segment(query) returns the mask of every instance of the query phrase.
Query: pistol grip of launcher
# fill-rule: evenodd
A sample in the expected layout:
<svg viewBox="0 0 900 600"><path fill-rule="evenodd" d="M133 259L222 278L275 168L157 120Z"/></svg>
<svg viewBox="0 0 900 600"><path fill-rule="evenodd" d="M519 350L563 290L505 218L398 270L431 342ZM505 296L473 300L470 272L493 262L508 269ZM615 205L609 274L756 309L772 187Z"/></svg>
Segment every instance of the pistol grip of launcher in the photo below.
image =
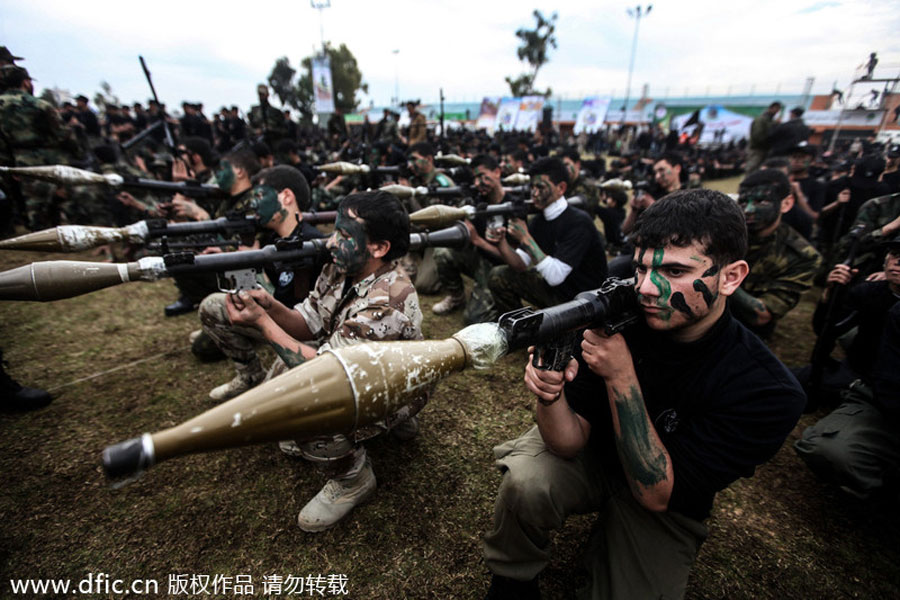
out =
<svg viewBox="0 0 900 600"><path fill-rule="evenodd" d="M221 273L217 273L217 281L220 292L236 294L241 291L254 289L259 287L257 280L257 270L252 269L243 269L228 271Z"/></svg>
<svg viewBox="0 0 900 600"><path fill-rule="evenodd" d="M582 338L582 330L568 331L552 342L548 344L537 346L532 356L532 365L536 368L542 370L551 370L560 372L564 370L571 359L574 358L574 353Z"/></svg>

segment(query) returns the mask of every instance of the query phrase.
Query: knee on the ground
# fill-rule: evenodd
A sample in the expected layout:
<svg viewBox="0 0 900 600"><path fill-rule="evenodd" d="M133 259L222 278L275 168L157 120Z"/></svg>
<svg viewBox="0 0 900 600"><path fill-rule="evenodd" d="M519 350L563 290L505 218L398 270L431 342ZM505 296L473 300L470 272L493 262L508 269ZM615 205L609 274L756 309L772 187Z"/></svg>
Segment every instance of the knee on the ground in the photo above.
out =
<svg viewBox="0 0 900 600"><path fill-rule="evenodd" d="M552 480L546 474L538 470L527 468L519 468L514 464L505 471L499 490L499 500L513 513L520 519L538 526L551 527L558 525L560 518L560 512L553 498Z"/></svg>

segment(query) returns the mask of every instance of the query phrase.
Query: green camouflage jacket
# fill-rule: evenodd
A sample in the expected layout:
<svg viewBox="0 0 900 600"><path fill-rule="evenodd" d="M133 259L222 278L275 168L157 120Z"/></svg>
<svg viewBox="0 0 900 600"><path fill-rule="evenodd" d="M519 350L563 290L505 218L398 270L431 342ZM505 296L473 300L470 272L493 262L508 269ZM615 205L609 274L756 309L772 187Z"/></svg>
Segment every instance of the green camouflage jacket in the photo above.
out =
<svg viewBox="0 0 900 600"><path fill-rule="evenodd" d="M781 223L772 235L762 240L750 238L747 259L750 266L750 271L741 286L744 291L763 301L771 314L777 319L781 318L797 304L802 294L812 286L815 274L822 261L820 254L799 234L787 224Z"/></svg>
<svg viewBox="0 0 900 600"><path fill-rule="evenodd" d="M851 230L858 225L864 225L866 234L862 235L853 266L859 268L862 275L867 275L873 272L880 270L885 251L881 244L885 241L886 237L882 231L883 226L900 217L900 194L892 194L884 196L873 198L863 203L858 212ZM846 259L851 245L851 236L847 234L839 240L838 246L835 256L837 261L842 261Z"/></svg>
<svg viewBox="0 0 900 600"><path fill-rule="evenodd" d="M251 128L258 131L261 134L267 132L266 140L273 139L279 139L287 136L287 126L283 112L269 104L266 114L266 128L263 127L262 108L260 105L253 105L248 114L248 120Z"/></svg>
<svg viewBox="0 0 900 600"><path fill-rule="evenodd" d="M70 128L63 124L57 110L49 103L22 90L14 89L0 94L0 164L22 166L30 166L54 164L69 164L79 153L79 146L76 137Z"/></svg>

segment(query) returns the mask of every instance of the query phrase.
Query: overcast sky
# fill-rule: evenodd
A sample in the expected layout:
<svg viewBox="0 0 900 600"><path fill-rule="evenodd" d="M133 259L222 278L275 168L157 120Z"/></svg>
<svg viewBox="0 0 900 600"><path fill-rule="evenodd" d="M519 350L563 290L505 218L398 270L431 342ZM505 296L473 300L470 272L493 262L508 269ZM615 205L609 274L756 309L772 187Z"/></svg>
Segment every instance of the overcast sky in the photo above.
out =
<svg viewBox="0 0 900 600"><path fill-rule="evenodd" d="M256 102L255 85L265 79L278 56L288 56L295 68L320 42L320 15L307 0L232 2L189 1L0 0L0 42L27 60L22 63L37 80L36 88L57 87L92 97L105 80L123 102L146 101L150 94L138 61L139 53L147 60L160 99L172 108L184 99L204 102L208 113L226 103L247 107ZM504 76L518 74L528 68L516 58L516 28L533 25L532 9L559 14L556 33L558 46L538 76L537 84L570 99L592 94L624 96L635 21L625 11L636 3L571 0L541 5L509 1L437 0L331 0L331 7L321 12L325 39L336 45L344 42L356 56L369 91L363 103L388 104L398 83L400 97L436 102L441 86L448 101L479 101L484 95L509 95ZM641 22L631 95L635 97L646 82L652 97L715 94L800 93L806 77L815 77L814 93L827 93L835 81L845 90L855 68L863 64L871 51L878 51L880 73L896 77L900 71L900 13L897 2L817 0L660 0Z"/></svg>

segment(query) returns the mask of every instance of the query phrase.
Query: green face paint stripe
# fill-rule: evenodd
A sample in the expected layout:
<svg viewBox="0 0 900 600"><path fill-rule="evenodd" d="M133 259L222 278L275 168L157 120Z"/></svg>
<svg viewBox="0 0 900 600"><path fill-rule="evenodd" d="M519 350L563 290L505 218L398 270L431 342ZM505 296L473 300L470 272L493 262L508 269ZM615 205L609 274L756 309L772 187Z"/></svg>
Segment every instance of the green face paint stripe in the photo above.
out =
<svg viewBox="0 0 900 600"><path fill-rule="evenodd" d="M369 258L369 254L366 244L366 235L364 225L355 219L348 217L342 210L337 217L335 225L335 243L331 250L334 261L339 270L348 274L355 274L361 270Z"/></svg>
<svg viewBox="0 0 900 600"><path fill-rule="evenodd" d="M646 415L643 409L644 403L640 392L636 386L630 386L628 395L621 393L617 389L613 389L620 433L616 437L616 442L627 471L635 481L646 487L655 485L666 479L667 471L667 459L653 441Z"/></svg>
<svg viewBox="0 0 900 600"><path fill-rule="evenodd" d="M214 174L217 184L220 188L229 192L235 181L235 174L233 168L228 160L223 159L220 163L218 168Z"/></svg>
<svg viewBox="0 0 900 600"><path fill-rule="evenodd" d="M687 303L682 293L680 292L675 292L672 296L671 301L671 305L676 309L686 314L689 318L693 318L694 315L690 307Z"/></svg>
<svg viewBox="0 0 900 600"><path fill-rule="evenodd" d="M287 217L287 211L283 208L278 200L278 193L273 187L262 184L254 187L253 194L257 215L261 224L266 225L271 221L275 214L281 214L283 219Z"/></svg>
<svg viewBox="0 0 900 600"><path fill-rule="evenodd" d="M659 291L659 296L657 300L657 306L664 308L669 306L671 294L671 286L667 279L660 274L658 269L662 264L664 256L664 248L659 248L654 250L652 265L652 269L650 273L650 280L656 286ZM665 313L661 316L665 321L670 317L670 313Z"/></svg>
<svg viewBox="0 0 900 600"><path fill-rule="evenodd" d="M702 294L704 300L708 307L711 307L713 303L717 298L717 294L713 294L709 289L704 282L698 279L693 282L693 289L698 292Z"/></svg>

